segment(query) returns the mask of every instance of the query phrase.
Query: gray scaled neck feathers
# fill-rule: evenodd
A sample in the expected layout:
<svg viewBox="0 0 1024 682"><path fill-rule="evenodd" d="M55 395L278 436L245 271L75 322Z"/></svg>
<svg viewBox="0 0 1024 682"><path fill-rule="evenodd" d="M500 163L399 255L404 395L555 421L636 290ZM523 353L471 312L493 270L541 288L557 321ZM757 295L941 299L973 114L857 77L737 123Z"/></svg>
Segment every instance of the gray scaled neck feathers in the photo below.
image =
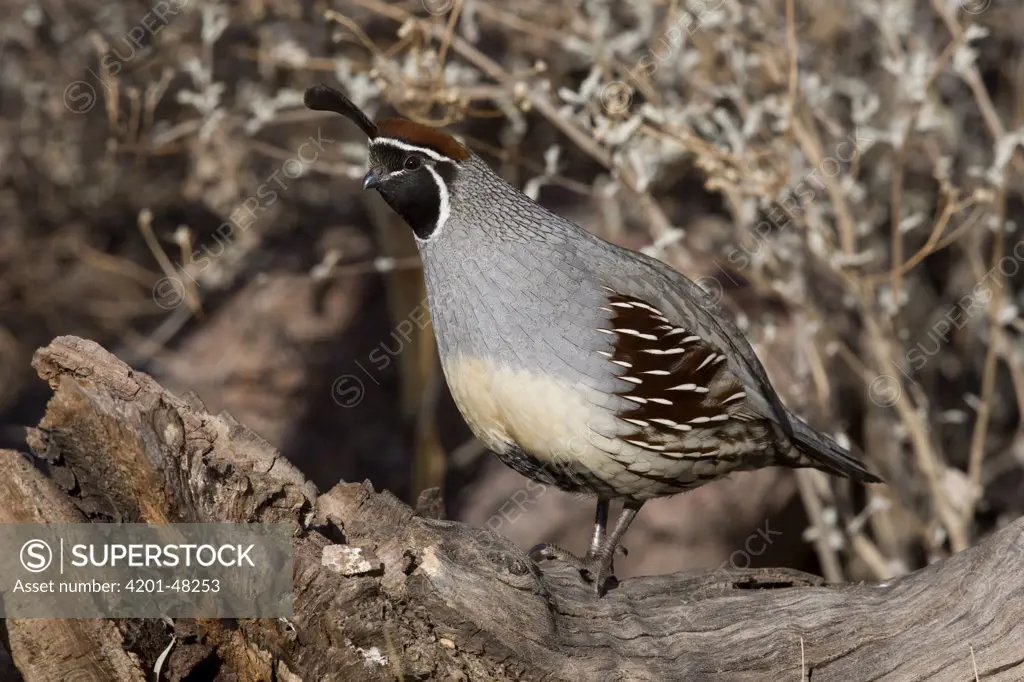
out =
<svg viewBox="0 0 1024 682"><path fill-rule="evenodd" d="M545 209L494 173L483 160L452 138L433 129L405 120L389 119L378 124L378 133L370 142L370 165L366 186L376 188L388 204L411 226L421 253L441 359L445 365L452 354L486 355L514 368L536 357L535 345L569 343L568 328L551 323L560 318L589 319L603 299L592 274L579 269L588 260L581 251L599 253L601 242L584 230ZM590 305L591 315L581 314Z"/></svg>

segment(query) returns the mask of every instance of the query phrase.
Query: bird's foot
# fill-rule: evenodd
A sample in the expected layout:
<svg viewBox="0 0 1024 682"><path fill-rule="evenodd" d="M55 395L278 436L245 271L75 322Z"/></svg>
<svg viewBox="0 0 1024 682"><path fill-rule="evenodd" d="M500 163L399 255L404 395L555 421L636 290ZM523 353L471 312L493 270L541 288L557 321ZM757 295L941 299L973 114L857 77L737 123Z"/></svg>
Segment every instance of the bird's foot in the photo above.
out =
<svg viewBox="0 0 1024 682"><path fill-rule="evenodd" d="M582 578L592 583L598 597L603 595L606 582L614 573L612 553L601 550L595 552L590 550L583 557L579 557L557 545L549 543L543 543L532 548L528 554L533 561L546 560L558 560L568 564L580 572ZM628 553L626 548L619 546L616 550L624 555Z"/></svg>

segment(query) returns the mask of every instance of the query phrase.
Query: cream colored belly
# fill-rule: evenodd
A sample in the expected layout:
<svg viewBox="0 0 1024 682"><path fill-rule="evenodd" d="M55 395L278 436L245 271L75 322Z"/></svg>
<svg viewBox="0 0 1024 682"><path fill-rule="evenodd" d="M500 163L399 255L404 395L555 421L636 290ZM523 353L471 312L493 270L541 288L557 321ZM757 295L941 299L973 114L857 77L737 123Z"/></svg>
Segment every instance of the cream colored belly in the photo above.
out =
<svg viewBox="0 0 1024 682"><path fill-rule="evenodd" d="M567 468L586 473L603 481L619 495L630 495L650 484L628 468L643 464L634 459L637 453L622 453L622 442L604 437L599 433L614 433L617 421L610 413L594 406L607 396L597 395L587 386L569 386L555 379L508 368L498 368L482 359L459 357L446 364L445 373L457 405L473 432L490 449L502 456L513 444L543 467Z"/></svg>
<svg viewBox="0 0 1024 682"><path fill-rule="evenodd" d="M458 357L446 363L445 372L453 397L461 413L478 438L495 452L503 452L511 445L516 445L541 462L576 453L582 455L590 443L595 419L612 420L611 416L600 417L600 411L587 401L580 389L568 386L555 379L495 365L481 359Z"/></svg>
<svg viewBox="0 0 1024 682"><path fill-rule="evenodd" d="M619 438L609 438L598 434L617 434L623 426L609 411L595 406L603 400L587 386L571 387L557 379L503 367L475 358L457 357L445 363L445 372L454 401L474 433L486 446L500 455L515 445L543 466L551 464L572 464L604 481L620 495L647 498L680 492L675 487L653 482L651 476L678 482L679 490L690 486L699 478L725 475L736 468L736 463L711 460L668 457L630 445Z"/></svg>

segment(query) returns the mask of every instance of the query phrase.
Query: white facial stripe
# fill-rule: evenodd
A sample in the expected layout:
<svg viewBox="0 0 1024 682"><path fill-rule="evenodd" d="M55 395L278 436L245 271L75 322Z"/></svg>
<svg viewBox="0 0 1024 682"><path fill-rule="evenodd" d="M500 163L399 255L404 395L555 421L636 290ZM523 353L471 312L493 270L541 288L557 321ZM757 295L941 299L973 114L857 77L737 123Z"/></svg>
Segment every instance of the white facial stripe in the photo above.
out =
<svg viewBox="0 0 1024 682"><path fill-rule="evenodd" d="M436 161L441 162L454 163L453 159L427 148L415 146L392 138L378 137L370 141L370 146L380 144L393 147L408 152L413 152L422 154Z"/></svg>
<svg viewBox="0 0 1024 682"><path fill-rule="evenodd" d="M429 235L428 240L434 238L443 228L450 216L450 210L449 195L446 184L433 167L425 166L426 170L431 174L437 186L439 199L438 215L437 222L434 229Z"/></svg>

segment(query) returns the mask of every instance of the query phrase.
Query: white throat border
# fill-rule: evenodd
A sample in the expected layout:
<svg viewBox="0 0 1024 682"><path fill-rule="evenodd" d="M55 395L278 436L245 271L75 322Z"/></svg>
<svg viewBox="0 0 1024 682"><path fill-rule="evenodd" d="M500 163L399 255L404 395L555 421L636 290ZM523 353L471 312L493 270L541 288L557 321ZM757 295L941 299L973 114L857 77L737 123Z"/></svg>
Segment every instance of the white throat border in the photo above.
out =
<svg viewBox="0 0 1024 682"><path fill-rule="evenodd" d="M428 238L422 239L414 234L415 240L419 243L426 243L433 240L441 231L450 217L450 198L448 189L446 184L437 171L429 165L423 166L432 177L438 190L439 201L437 221ZM383 137L376 137L370 141L370 146L378 144L392 147L407 152L418 153L437 162L456 165L456 161L431 149L410 144L393 138ZM401 170L391 175L406 172Z"/></svg>

